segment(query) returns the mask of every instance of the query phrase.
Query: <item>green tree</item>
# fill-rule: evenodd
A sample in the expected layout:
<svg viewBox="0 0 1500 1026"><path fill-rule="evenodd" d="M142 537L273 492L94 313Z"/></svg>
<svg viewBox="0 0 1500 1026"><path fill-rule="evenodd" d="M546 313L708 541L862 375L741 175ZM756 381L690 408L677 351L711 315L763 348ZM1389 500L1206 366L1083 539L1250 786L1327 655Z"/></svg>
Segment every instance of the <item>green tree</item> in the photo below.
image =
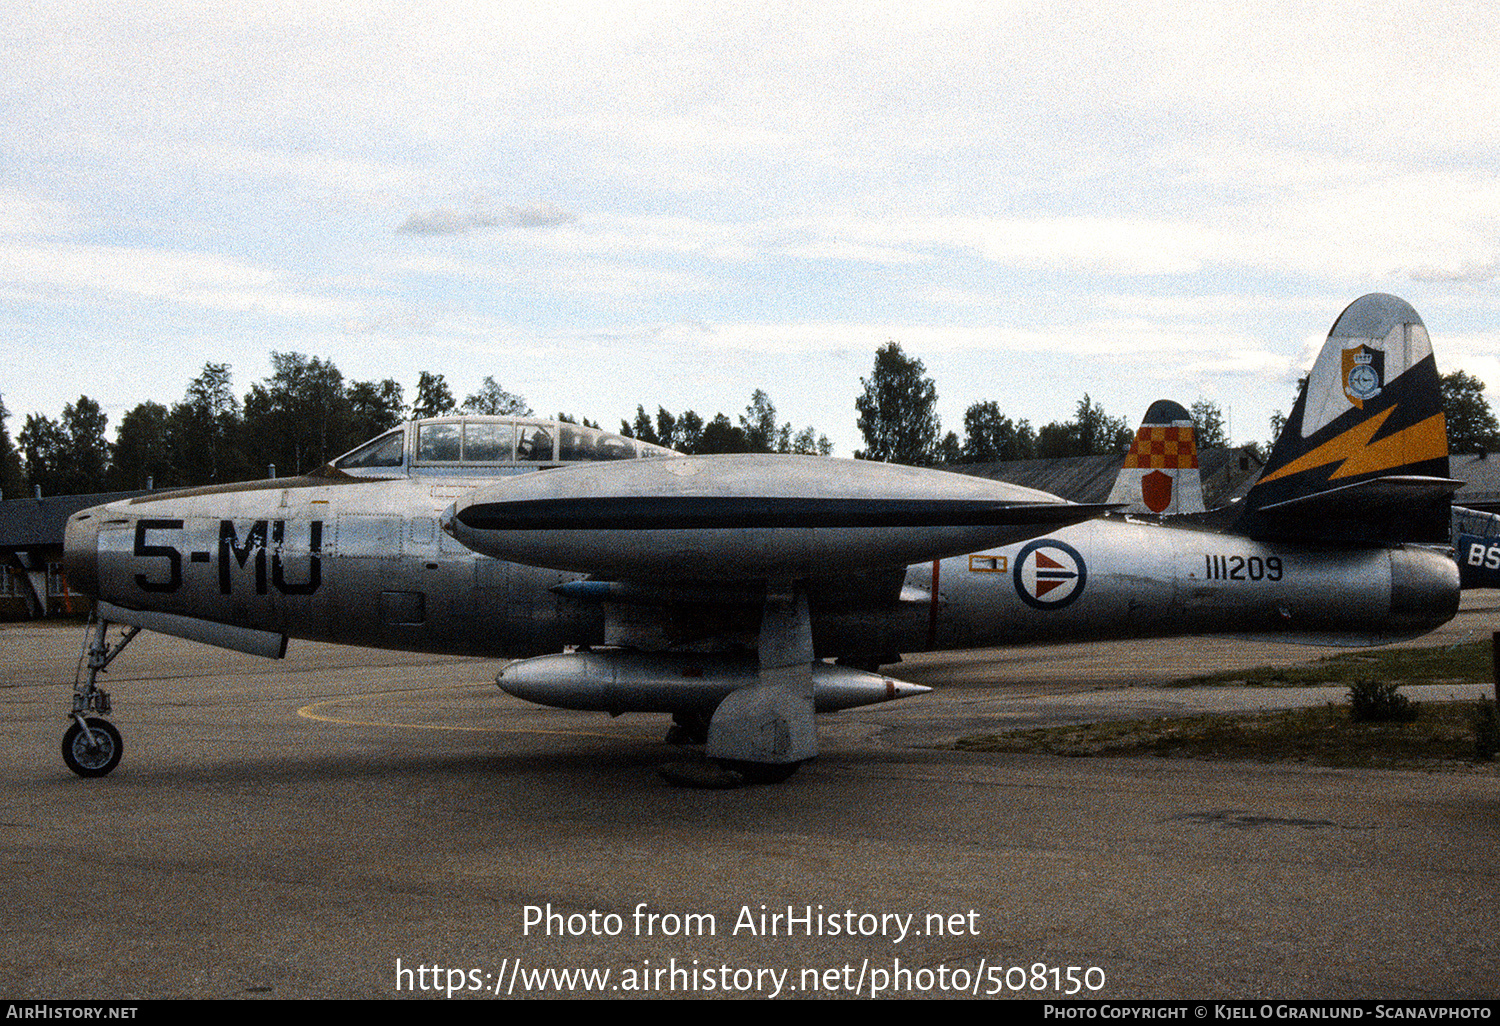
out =
<svg viewBox="0 0 1500 1026"><path fill-rule="evenodd" d="M1086 393L1077 403L1075 420L1067 422L1054 422L1042 428L1037 437L1037 457L1042 458L1053 458L1108 454L1123 454L1128 452L1133 436L1124 418L1110 416Z"/></svg>
<svg viewBox="0 0 1500 1026"><path fill-rule="evenodd" d="M1128 451L1133 436L1124 417L1109 417L1100 404L1092 402L1086 393L1078 403L1075 421L1079 455L1092 455L1110 453L1124 454Z"/></svg>
<svg viewBox="0 0 1500 1026"><path fill-rule="evenodd" d="M962 448L961 462L972 463L1004 461L1036 458L1037 437L1028 421L1023 419L1018 424L1002 413L995 401L988 400L972 404L965 413L966 436Z"/></svg>
<svg viewBox="0 0 1500 1026"><path fill-rule="evenodd" d="M767 453L777 451L779 433L776 421L776 410L765 390L756 389L744 414L740 418L740 428L744 434L749 451Z"/></svg>
<svg viewBox="0 0 1500 1026"><path fill-rule="evenodd" d="M69 455L69 478L65 486L69 494L86 494L105 490L109 458L109 444L105 435L108 419L97 402L86 396L80 396L76 402L64 407L61 426L68 439Z"/></svg>
<svg viewBox="0 0 1500 1026"><path fill-rule="evenodd" d="M687 410L675 417L663 409L658 410L658 431L661 444L687 454L697 454L702 452L702 437L705 427L702 417L692 410ZM664 428L668 433L661 433Z"/></svg>
<svg viewBox="0 0 1500 1026"><path fill-rule="evenodd" d="M1483 394L1485 387L1483 382L1463 371L1459 370L1441 376L1440 383L1450 451L1458 453L1490 452L1500 448L1500 425Z"/></svg>
<svg viewBox="0 0 1500 1026"><path fill-rule="evenodd" d="M456 408L456 403L443 375L424 371L420 373L416 396L411 412L414 419L442 416L452 413Z"/></svg>
<svg viewBox="0 0 1500 1026"><path fill-rule="evenodd" d="M832 454L832 443L825 434L817 433L813 427L809 425L796 434L791 443L790 452L794 454L828 456Z"/></svg>
<svg viewBox="0 0 1500 1026"><path fill-rule="evenodd" d="M722 411L711 421L704 425L694 454L722 454L751 452L750 441L742 427L733 424Z"/></svg>
<svg viewBox="0 0 1500 1026"><path fill-rule="evenodd" d="M351 407L344 390L341 372L329 361L296 353L271 353L274 373L263 382L253 385L245 401L244 414L248 455L257 467L274 464L278 477L308 472L350 448Z"/></svg>
<svg viewBox="0 0 1500 1026"><path fill-rule="evenodd" d="M41 414L30 414L17 437L20 453L24 463L28 492L40 488L43 495L64 494L67 437L58 423Z"/></svg>
<svg viewBox="0 0 1500 1026"><path fill-rule="evenodd" d="M508 392L499 385L492 376L486 376L478 393L467 396L463 408L464 412L479 414L530 416L533 410L521 396Z"/></svg>
<svg viewBox="0 0 1500 1026"><path fill-rule="evenodd" d="M0 395L0 499L9 499L23 496L25 491L25 481L19 455L12 441L5 423L10 414Z"/></svg>
<svg viewBox="0 0 1500 1026"><path fill-rule="evenodd" d="M174 478L169 441L170 414L166 406L147 400L126 412L122 417L116 440L112 446L107 488L118 491L146 489L149 480L153 487L170 487L183 483Z"/></svg>
<svg viewBox="0 0 1500 1026"><path fill-rule="evenodd" d="M44 495L68 495L101 492L106 486L109 449L105 436L107 420L96 401L81 395L76 402L65 406L60 423L39 414L30 415L18 437L21 454L24 458L27 481L31 489L40 486Z"/></svg>
<svg viewBox="0 0 1500 1026"><path fill-rule="evenodd" d="M643 405L638 404L636 416L633 423L622 420L621 434L625 437L632 438L652 444L663 444L660 436L650 417L646 412ZM670 419L670 415L663 409L659 409L658 422L660 422L663 416Z"/></svg>
<svg viewBox="0 0 1500 1026"><path fill-rule="evenodd" d="M183 400L172 407L167 426L167 442L172 470L169 480L158 484L191 485L226 483L254 475L254 468L247 462L243 446L243 422L240 405L233 392L229 365L205 363L199 376L190 382Z"/></svg>
<svg viewBox="0 0 1500 1026"><path fill-rule="evenodd" d="M1038 432L1036 452L1038 458L1053 459L1082 455L1077 450L1077 439L1072 422L1052 422L1042 427Z"/></svg>
<svg viewBox="0 0 1500 1026"><path fill-rule="evenodd" d="M390 378L377 383L370 381L352 383L346 392L350 407L349 435L349 449L400 424L405 410L403 390L400 384Z"/></svg>
<svg viewBox="0 0 1500 1026"><path fill-rule="evenodd" d="M935 383L925 375L925 368L920 360L906 356L896 342L892 341L877 351L874 368L870 377L862 379L863 393L855 400L859 428L865 439L866 449L855 454L857 458L914 465L932 463L938 444L941 423L935 411L937 396Z"/></svg>
<svg viewBox="0 0 1500 1026"><path fill-rule="evenodd" d="M659 407L654 421L639 404L633 421L621 420L621 434L627 437L665 446L690 455L757 452L768 452L829 455L833 444L810 426L794 436L789 423L777 426L775 408L766 392L756 389L737 426L722 412L707 424L695 411L689 410L675 416L663 407Z"/></svg>
<svg viewBox="0 0 1500 1026"><path fill-rule="evenodd" d="M1226 431L1222 409L1215 403L1201 397L1190 406L1190 413L1194 424L1196 445L1199 450L1210 448L1226 447L1231 444Z"/></svg>

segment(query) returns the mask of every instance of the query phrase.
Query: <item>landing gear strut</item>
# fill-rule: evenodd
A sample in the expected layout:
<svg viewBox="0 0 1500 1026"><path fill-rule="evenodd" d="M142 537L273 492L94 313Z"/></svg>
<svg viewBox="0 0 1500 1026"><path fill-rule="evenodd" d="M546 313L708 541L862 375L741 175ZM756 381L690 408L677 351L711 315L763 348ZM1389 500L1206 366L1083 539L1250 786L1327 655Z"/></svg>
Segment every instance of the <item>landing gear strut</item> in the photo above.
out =
<svg viewBox="0 0 1500 1026"><path fill-rule="evenodd" d="M675 746L700 745L705 743L708 735L710 716L700 712L679 712L674 714L673 726L668 730L664 743Z"/></svg>
<svg viewBox="0 0 1500 1026"><path fill-rule="evenodd" d="M72 707L68 717L73 721L62 739L62 754L65 762L75 774L87 778L105 776L117 766L123 753L121 734L110 722L102 718L112 712L108 693L96 685L97 677L140 631L140 627L127 627L118 642L111 647L108 640L109 621L100 619L90 624L85 647L88 670L86 680L82 674L83 657L75 678Z"/></svg>

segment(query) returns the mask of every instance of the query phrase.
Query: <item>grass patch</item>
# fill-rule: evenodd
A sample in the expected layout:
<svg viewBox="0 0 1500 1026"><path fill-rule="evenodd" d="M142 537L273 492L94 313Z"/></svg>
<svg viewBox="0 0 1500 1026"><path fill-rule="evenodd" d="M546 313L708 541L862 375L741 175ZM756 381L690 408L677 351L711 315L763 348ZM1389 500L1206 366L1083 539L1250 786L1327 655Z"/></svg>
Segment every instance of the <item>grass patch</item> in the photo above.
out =
<svg viewBox="0 0 1500 1026"><path fill-rule="evenodd" d="M1350 686L1362 679L1373 678L1391 682L1492 684L1494 677L1491 640L1438 648L1395 649L1345 653L1321 659L1305 665L1238 670L1189 677L1177 682L1181 687L1231 684L1257 686L1310 686L1330 684Z"/></svg>
<svg viewBox="0 0 1500 1026"><path fill-rule="evenodd" d="M963 738L953 747L966 751L1040 753L1067 756L1152 757L1271 762L1296 762L1337 767L1461 769L1477 766L1474 728L1479 702L1422 703L1417 718L1411 722L1354 722L1348 705L1330 705L1293 710L1110 722L1057 728L1045 728Z"/></svg>

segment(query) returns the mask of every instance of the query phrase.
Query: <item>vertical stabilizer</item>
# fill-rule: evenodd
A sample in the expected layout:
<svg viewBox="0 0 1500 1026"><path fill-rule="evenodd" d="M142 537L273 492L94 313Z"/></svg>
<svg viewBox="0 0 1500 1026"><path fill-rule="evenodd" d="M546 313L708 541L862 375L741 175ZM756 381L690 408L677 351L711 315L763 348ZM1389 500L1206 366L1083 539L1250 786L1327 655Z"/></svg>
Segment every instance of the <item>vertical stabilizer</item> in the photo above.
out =
<svg viewBox="0 0 1500 1026"><path fill-rule="evenodd" d="M1112 504L1124 504L1126 513L1178 514L1204 512L1204 504L1194 426L1189 413L1177 403L1167 400L1157 400L1149 408L1140 426L1108 500Z"/></svg>
<svg viewBox="0 0 1500 1026"><path fill-rule="evenodd" d="M1356 300L1338 317L1258 481L1247 497L1239 528L1255 537L1330 540L1351 542L1445 541L1448 534L1448 504L1458 483L1448 480L1448 453L1439 379L1426 327L1411 306L1397 297L1373 293Z"/></svg>

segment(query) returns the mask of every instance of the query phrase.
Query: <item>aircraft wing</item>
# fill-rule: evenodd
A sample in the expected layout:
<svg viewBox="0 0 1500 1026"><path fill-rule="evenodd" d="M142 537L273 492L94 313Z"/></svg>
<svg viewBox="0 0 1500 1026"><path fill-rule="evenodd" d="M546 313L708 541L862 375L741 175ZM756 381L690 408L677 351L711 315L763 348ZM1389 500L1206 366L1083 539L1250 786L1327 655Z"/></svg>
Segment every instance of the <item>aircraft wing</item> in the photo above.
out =
<svg viewBox="0 0 1500 1026"><path fill-rule="evenodd" d="M616 579L693 581L791 579L909 565L1005 544L1098 516L1115 506L1072 504L1044 492L960 474L881 463L816 457L757 455L670 458L597 464L510 479L475 491L447 509L442 528L474 551L513 562Z"/></svg>

